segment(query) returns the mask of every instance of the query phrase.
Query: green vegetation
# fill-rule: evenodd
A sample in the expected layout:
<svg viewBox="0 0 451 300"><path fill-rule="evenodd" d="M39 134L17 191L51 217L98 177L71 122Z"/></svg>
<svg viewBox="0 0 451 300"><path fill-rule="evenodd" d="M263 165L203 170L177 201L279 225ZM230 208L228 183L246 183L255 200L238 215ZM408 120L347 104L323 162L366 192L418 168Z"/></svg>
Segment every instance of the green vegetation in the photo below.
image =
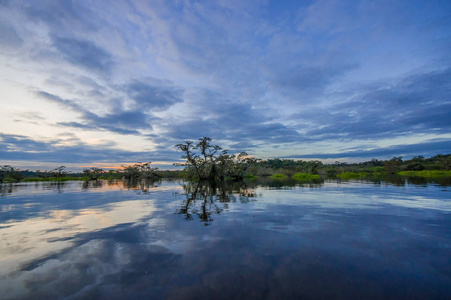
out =
<svg viewBox="0 0 451 300"><path fill-rule="evenodd" d="M157 168L153 168L150 166L152 162L148 162L144 163L137 163L133 165L127 166L122 166L122 174L124 179L129 180L154 180L158 178L159 177L156 172Z"/></svg>
<svg viewBox="0 0 451 300"><path fill-rule="evenodd" d="M451 177L451 171L430 170L424 170L422 171L402 171L398 173L398 174L402 176L413 177L432 178L437 177Z"/></svg>
<svg viewBox="0 0 451 300"><path fill-rule="evenodd" d="M293 175L292 178L299 181L303 181L316 180L320 179L320 175L315 174L301 173L297 173Z"/></svg>
<svg viewBox="0 0 451 300"><path fill-rule="evenodd" d="M96 180L96 181L106 172L102 169L94 167L91 168L85 169L83 171L84 178L89 181L90 180Z"/></svg>
<svg viewBox="0 0 451 300"><path fill-rule="evenodd" d="M261 160L257 161L255 165L251 169L252 173L258 176L272 176L278 174L284 174L287 176L291 177L295 174L298 173L319 174L321 170L324 166L321 161L309 161L286 159L270 159L266 160Z"/></svg>
<svg viewBox="0 0 451 300"><path fill-rule="evenodd" d="M21 180L25 177L21 171L20 173L20 170L13 167L9 165L5 165L0 168L0 182L16 182Z"/></svg>
<svg viewBox="0 0 451 300"><path fill-rule="evenodd" d="M199 138L197 143L190 141L175 145L177 149L183 152L182 158L186 161L173 164L179 166L184 166L184 170L170 171L151 167L151 162L138 163L107 171L96 167L84 169L82 173L75 173L67 171L64 165L48 171L36 171L22 170L8 165L0 166L0 182L11 183L22 181L28 182L35 181L64 181L75 180L96 181L100 179L113 180L124 179L130 181L142 180L153 181L163 178L176 178L217 181L230 180L238 181L245 178L249 179L265 177L276 179L291 178L298 181L304 181L317 180L321 178L358 179L385 180L390 177L441 178L451 177L451 154L444 155L440 154L429 158L417 156L405 161L402 157L394 157L389 160L379 160L374 158L369 161L358 163L335 162L334 164L324 164L317 160L309 161L286 159L272 159L262 160L251 157L245 152L230 154L219 146L211 144L211 139L207 137Z"/></svg>
<svg viewBox="0 0 451 300"><path fill-rule="evenodd" d="M219 146L210 144L211 139L207 137L199 138L199 142L195 145L193 141L186 141L182 144L177 144L176 148L183 152L182 158L187 160L185 162L179 163L175 163L176 166L184 166L189 178L200 180L210 180L210 181L230 179L239 180L243 179L247 172L257 161L256 159L247 157L247 153L242 151L239 155L233 154L228 154L228 150L224 150Z"/></svg>
<svg viewBox="0 0 451 300"><path fill-rule="evenodd" d="M272 177L272 178L277 179L283 179L287 178L287 175L279 173L280 174L274 174Z"/></svg>
<svg viewBox="0 0 451 300"><path fill-rule="evenodd" d="M249 174L245 174L244 177L244 178L251 179L255 179L259 177L251 173L247 173Z"/></svg>
<svg viewBox="0 0 451 300"><path fill-rule="evenodd" d="M157 168L150 167L151 162L139 163L129 166L124 166L120 169L106 171L102 169L94 167L90 168L85 168L82 173L72 173L66 170L66 166L61 166L49 171L42 171L38 170L34 172L27 170L22 170L6 165L0 168L0 182L9 183L13 183L21 181L25 182L54 181L60 182L63 181L97 181L100 179L112 180L119 179L123 179L131 181L140 180L155 180L161 177L161 175L157 173Z"/></svg>

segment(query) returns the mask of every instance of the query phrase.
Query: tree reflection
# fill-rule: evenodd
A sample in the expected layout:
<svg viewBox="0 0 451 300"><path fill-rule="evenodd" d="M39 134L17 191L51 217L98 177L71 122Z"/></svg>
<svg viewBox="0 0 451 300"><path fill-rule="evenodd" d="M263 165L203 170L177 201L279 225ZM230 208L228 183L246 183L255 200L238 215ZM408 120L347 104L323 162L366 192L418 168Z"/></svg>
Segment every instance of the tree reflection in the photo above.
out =
<svg viewBox="0 0 451 300"><path fill-rule="evenodd" d="M135 180L137 179L124 179L123 182L124 187L131 190L135 190L141 193L142 193L146 194L150 192L152 188L155 188L161 185L162 181L160 180L141 179Z"/></svg>
<svg viewBox="0 0 451 300"><path fill-rule="evenodd" d="M101 188L103 185L103 181L99 180L95 180L93 181L84 181L82 187L82 189L86 189Z"/></svg>
<svg viewBox="0 0 451 300"><path fill-rule="evenodd" d="M298 187L319 188L324 185L324 179L315 179L302 181L293 179L292 178L276 179L272 177L264 177L262 178L258 178L255 182L262 186L266 187L271 190L292 190Z"/></svg>
<svg viewBox="0 0 451 300"><path fill-rule="evenodd" d="M440 177L426 178L422 177L406 176L393 175L389 176L386 176L382 178L364 179L360 181L367 182L371 182L378 185L387 184L401 187L405 186L409 184L426 187L430 184L434 184L442 186L451 186L451 177Z"/></svg>
<svg viewBox="0 0 451 300"><path fill-rule="evenodd" d="M59 193L63 193L65 188L66 187L68 186L68 182L63 182L57 181L55 182L44 182L42 185L44 190L50 190L55 191Z"/></svg>
<svg viewBox="0 0 451 300"><path fill-rule="evenodd" d="M11 184L6 184L0 183L0 196L5 196L13 193L13 185Z"/></svg>
<svg viewBox="0 0 451 300"><path fill-rule="evenodd" d="M184 191L183 195L187 198L182 201L181 207L175 213L184 215L185 219L189 221L195 219L196 217L207 226L213 221L212 215L219 214L226 209L228 209L230 203L247 203L251 201L256 201L253 199L257 196L255 190L257 185L249 185L242 181L236 182L230 182L201 181L197 182L187 182L182 184Z"/></svg>

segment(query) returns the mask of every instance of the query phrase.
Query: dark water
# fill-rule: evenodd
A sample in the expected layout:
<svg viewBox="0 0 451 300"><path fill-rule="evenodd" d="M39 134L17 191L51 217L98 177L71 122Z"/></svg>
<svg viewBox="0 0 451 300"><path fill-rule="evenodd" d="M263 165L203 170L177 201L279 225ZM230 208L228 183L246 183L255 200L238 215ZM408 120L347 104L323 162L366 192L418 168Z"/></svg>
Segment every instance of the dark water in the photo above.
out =
<svg viewBox="0 0 451 300"><path fill-rule="evenodd" d="M171 181L129 186L121 182L90 184L72 182L60 184L35 183L0 186L0 299L207 299L306 299L311 298L356 299L451 299L451 204L449 187L427 183L418 185L401 182L396 184L328 181L320 183L300 183L270 180L266 182L253 181L231 185L210 186Z"/></svg>

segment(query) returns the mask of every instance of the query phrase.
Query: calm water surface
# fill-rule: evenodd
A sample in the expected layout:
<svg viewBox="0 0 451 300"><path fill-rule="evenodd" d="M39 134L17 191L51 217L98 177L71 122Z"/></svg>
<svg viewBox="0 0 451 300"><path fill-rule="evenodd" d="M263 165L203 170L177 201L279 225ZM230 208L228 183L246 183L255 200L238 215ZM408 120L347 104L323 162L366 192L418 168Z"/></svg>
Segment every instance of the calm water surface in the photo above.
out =
<svg viewBox="0 0 451 300"><path fill-rule="evenodd" d="M176 181L168 181L130 186L121 182L80 183L31 183L0 186L0 299L234 299L301 299L306 298L415 299L451 299L451 200L449 187L433 184L416 185L402 182L397 184L328 181L321 183L298 183L271 180L266 182L253 181L231 185L208 186Z"/></svg>

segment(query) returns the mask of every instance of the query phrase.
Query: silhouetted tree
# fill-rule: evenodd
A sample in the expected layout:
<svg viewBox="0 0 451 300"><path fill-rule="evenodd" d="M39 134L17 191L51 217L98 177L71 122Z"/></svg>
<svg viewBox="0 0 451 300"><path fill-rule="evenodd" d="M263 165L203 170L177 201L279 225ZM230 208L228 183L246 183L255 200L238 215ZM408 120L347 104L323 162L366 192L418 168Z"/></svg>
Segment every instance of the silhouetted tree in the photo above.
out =
<svg viewBox="0 0 451 300"><path fill-rule="evenodd" d="M147 162L145 163L137 163L133 165L127 166L123 166L122 172L123 174L123 178L127 180L135 180L144 179L148 180L155 179L159 176L155 173L158 168L153 168L150 166L152 162Z"/></svg>
<svg viewBox="0 0 451 300"><path fill-rule="evenodd" d="M424 162L425 164L425 160L423 156L414 156L412 159L406 162L407 164L405 167L406 170L411 171L420 171L425 169Z"/></svg>
<svg viewBox="0 0 451 300"><path fill-rule="evenodd" d="M219 146L210 144L211 139L207 137L199 138L199 142L195 144L191 141L187 141L182 144L177 144L176 147L183 152L182 158L187 160L186 162L173 164L179 166L185 166L185 170L192 175L194 175L200 180L222 180L228 177L236 179L241 179L248 168L258 160L249 157L245 151L237 155L236 154L228 155L228 150L224 150Z"/></svg>
<svg viewBox="0 0 451 300"><path fill-rule="evenodd" d="M67 176L68 172L67 170L66 172L66 167L64 166L60 166L50 171L51 176L57 178L61 178Z"/></svg>
<svg viewBox="0 0 451 300"><path fill-rule="evenodd" d="M394 157L390 160L384 162L384 167L387 172L391 174L395 174L398 170L399 171L401 166L403 162L401 155L400 157Z"/></svg>
<svg viewBox="0 0 451 300"><path fill-rule="evenodd" d="M93 180L97 181L105 172L104 170L100 168L92 167L93 168L89 168L83 169L83 175L89 178L87 179L89 180Z"/></svg>
<svg viewBox="0 0 451 300"><path fill-rule="evenodd" d="M7 179L12 179L15 181L19 181L23 179L25 177L22 172L18 169L9 165L5 165L0 168L0 182L2 182L6 180Z"/></svg>

